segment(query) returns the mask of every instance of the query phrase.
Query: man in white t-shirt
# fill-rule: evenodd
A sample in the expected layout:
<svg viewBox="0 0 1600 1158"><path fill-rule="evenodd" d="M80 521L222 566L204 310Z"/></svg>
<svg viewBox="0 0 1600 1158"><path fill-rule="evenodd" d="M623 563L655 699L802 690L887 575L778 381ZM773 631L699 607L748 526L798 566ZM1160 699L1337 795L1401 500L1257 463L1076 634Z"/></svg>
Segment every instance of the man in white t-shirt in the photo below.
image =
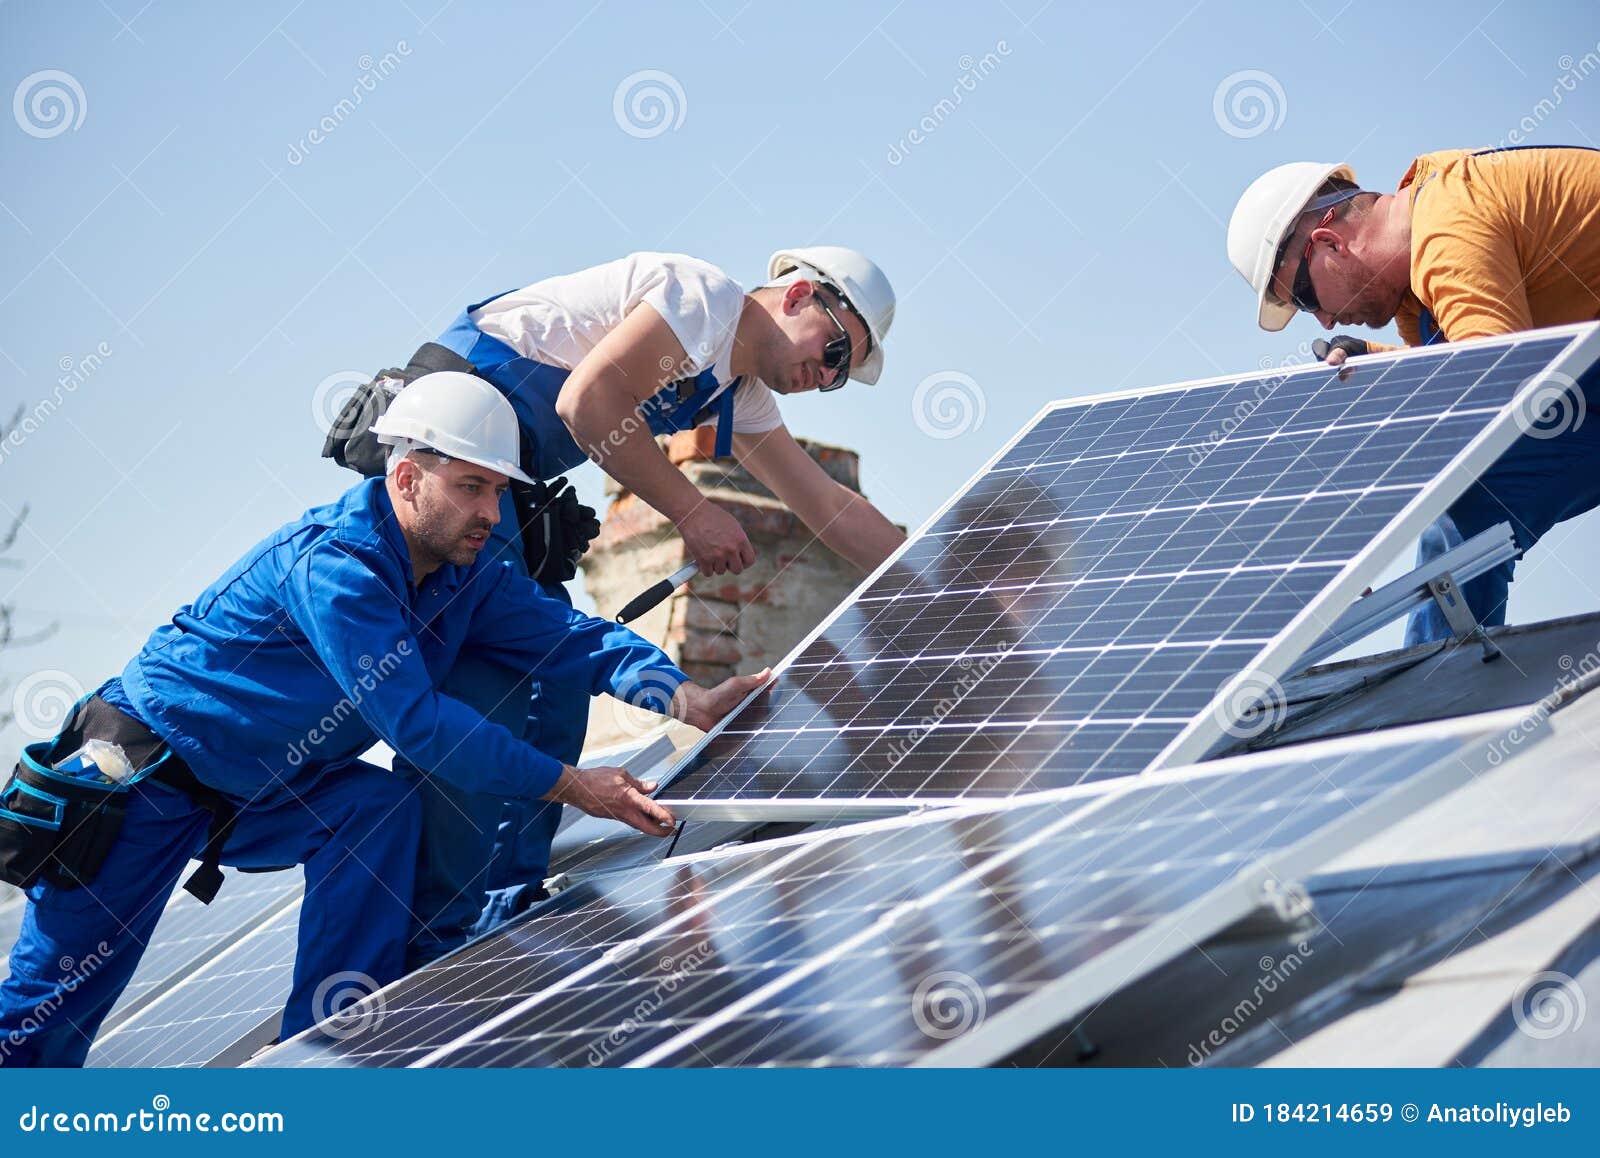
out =
<svg viewBox="0 0 1600 1158"><path fill-rule="evenodd" d="M656 435L713 424L718 455L732 455L796 514L826 546L868 571L898 549L905 536L861 495L837 483L800 447L783 423L774 395L840 389L849 377L870 385L882 372L884 339L893 321L895 295L881 269L856 251L835 246L780 251L769 260L768 283L749 292L715 265L684 255L643 252L572 274L552 277L470 306L413 360L413 367L469 369L498 387L513 403L524 435L524 470L546 481L588 460L673 521L703 574L737 573L755 562L755 551L735 518L705 498L658 446ZM415 907L418 920L411 964L429 961L529 902L546 868L560 806L523 812L500 801L471 799L423 774L424 831ZM443 688L555 758L574 763L582 747L590 689L528 685L529 678L464 656ZM557 595L584 540L546 544L523 542L522 527L540 528L527 538L561 531L515 510L509 500L485 554L532 573Z"/></svg>

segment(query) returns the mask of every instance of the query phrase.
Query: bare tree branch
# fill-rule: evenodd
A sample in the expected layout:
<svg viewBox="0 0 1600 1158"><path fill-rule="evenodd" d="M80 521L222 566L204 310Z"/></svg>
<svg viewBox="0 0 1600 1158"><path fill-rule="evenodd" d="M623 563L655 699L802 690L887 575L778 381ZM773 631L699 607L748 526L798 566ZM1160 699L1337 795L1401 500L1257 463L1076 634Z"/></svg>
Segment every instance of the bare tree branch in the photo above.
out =
<svg viewBox="0 0 1600 1158"><path fill-rule="evenodd" d="M0 653L16 648L34 645L52 636L59 626L53 622L33 632L19 633L16 626L14 605L8 602L0 602ZM29 506L25 503L0 537L0 567L18 568L23 565L23 561L9 556L15 546L22 526L29 514ZM0 425L0 441L4 441L22 418L24 407L19 405L9 420ZM12 718L7 697L0 697L0 729L9 724Z"/></svg>

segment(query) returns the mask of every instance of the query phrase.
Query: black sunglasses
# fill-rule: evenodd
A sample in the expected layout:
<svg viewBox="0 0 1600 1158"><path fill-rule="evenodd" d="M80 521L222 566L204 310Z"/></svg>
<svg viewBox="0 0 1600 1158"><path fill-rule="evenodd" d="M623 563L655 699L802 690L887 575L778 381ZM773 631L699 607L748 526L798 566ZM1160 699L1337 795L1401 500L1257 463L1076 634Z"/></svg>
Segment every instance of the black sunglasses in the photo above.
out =
<svg viewBox="0 0 1600 1158"><path fill-rule="evenodd" d="M854 360L853 345L847 329L821 294L813 292L813 297L821 307L839 331L840 336L826 343L823 350L823 364L826 369L836 371L830 384L819 387L820 392L830 392L842 388L848 380L850 369ZM857 317L867 335L867 353L871 352L871 331L864 319L838 287L827 285L828 289L837 296L842 307Z"/></svg>

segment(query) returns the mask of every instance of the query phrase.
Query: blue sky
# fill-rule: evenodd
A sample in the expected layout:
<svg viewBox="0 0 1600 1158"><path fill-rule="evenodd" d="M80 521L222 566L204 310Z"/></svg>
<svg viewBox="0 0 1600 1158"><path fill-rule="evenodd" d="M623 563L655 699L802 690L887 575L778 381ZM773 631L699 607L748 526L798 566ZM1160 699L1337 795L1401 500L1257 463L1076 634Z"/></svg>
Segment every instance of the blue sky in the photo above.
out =
<svg viewBox="0 0 1600 1158"><path fill-rule="evenodd" d="M24 630L60 623L49 642L0 654L0 688L62 680L89 688L120 669L148 632L263 534L354 479L320 458L316 403L357 374L400 362L471 299L645 248L692 252L755 285L772 249L811 242L855 245L883 264L901 296L884 379L875 387L787 400L784 415L796 433L859 449L866 492L894 519L914 526L1048 400L1275 365L1319 333L1309 319L1276 336L1255 329L1251 296L1224 259L1224 226L1237 193L1263 169L1291 159L1349 160L1368 187L1390 189L1418 152L1505 142L1600 144L1600 23L1591 4L1141 4L747 4L729 0L676 4L312 4L48 3L14 0L0 9L0 74L14 114L0 123L0 405L54 403L26 440L0 460L0 510L32 507L0 586ZM1596 520L1561 528L1523 566L1511 613L1522 620L1588 609L1598 602ZM957 437L933 437L913 409L919 382L961 374L974 406ZM579 479L587 500L602 506L597 472ZM21 735L0 732L0 758L9 761Z"/></svg>

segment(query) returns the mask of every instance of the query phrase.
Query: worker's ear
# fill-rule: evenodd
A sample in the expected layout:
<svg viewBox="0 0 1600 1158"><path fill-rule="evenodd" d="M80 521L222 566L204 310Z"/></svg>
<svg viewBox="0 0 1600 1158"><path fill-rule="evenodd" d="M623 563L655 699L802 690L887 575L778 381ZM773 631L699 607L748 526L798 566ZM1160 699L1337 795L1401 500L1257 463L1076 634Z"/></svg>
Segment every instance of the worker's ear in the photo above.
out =
<svg viewBox="0 0 1600 1158"><path fill-rule="evenodd" d="M396 486L401 496L409 501L415 501L421 485L422 478L424 473L419 465L411 458L404 458L397 464L393 475Z"/></svg>
<svg viewBox="0 0 1600 1158"><path fill-rule="evenodd" d="M814 293L814 286L812 282L802 279L789 284L785 289L783 299L783 306L786 313L793 314L808 306Z"/></svg>
<svg viewBox="0 0 1600 1158"><path fill-rule="evenodd" d="M1308 239L1315 245L1331 247L1335 252L1344 252L1347 247L1345 239L1341 233L1330 227L1321 227L1313 230Z"/></svg>

